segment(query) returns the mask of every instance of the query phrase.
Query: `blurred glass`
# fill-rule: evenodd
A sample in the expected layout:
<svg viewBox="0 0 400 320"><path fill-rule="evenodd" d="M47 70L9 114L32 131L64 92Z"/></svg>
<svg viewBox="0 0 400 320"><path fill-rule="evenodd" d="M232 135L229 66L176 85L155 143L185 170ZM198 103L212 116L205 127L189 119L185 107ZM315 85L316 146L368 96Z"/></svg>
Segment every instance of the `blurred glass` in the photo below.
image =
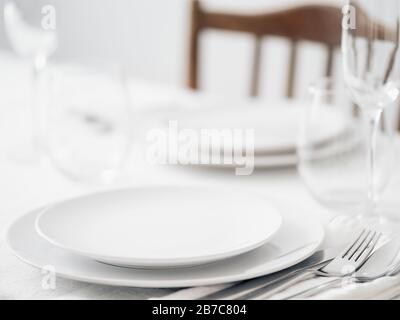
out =
<svg viewBox="0 0 400 320"><path fill-rule="evenodd" d="M310 87L311 102L302 120L298 143L299 173L313 196L319 203L337 213L361 217L368 207L367 160L365 156L368 140L367 130L361 114L352 101L346 90L341 86L329 79L322 79ZM393 131L389 120L380 126L377 138L377 160L376 165L377 169L374 176L374 183L379 197L388 183L395 163L395 153Z"/></svg>
<svg viewBox="0 0 400 320"><path fill-rule="evenodd" d="M123 169L128 156L131 139L130 128L130 114L129 101L126 80L120 68L115 65L86 63L87 64L69 63L67 64L56 64L49 66L46 79L48 83L49 95L46 132L46 150L53 164L64 174L73 179L90 182L109 182L118 176Z"/></svg>
<svg viewBox="0 0 400 320"><path fill-rule="evenodd" d="M7 0L4 6L4 17L5 31L13 49L19 57L26 60L29 65L31 76L31 80L28 105L24 107L23 119L25 132L21 132L22 140L11 152L12 159L18 163L28 164L37 163L41 156L41 140L43 125L43 112L39 94L40 80L42 72L46 66L49 57L53 54L57 47L56 22L56 15L54 7L35 1L29 0Z"/></svg>

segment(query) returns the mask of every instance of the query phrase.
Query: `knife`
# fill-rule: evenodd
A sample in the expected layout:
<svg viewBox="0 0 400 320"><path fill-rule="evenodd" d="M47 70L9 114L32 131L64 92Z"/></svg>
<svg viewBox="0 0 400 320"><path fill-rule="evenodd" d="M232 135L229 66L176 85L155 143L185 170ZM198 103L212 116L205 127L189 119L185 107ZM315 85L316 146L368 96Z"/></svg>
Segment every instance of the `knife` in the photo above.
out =
<svg viewBox="0 0 400 320"><path fill-rule="evenodd" d="M359 282L365 281L369 281L369 279L378 278L385 276L390 276L395 273L399 263L400 242L397 240L391 240L385 244L380 248L378 248L375 252L356 273L355 276Z"/></svg>
<svg viewBox="0 0 400 320"><path fill-rule="evenodd" d="M282 284L307 270L313 269L317 269L328 263L338 255L343 249L343 247L339 247L318 251L309 258L302 262L294 266L279 272L266 276L242 282L213 294L200 298L203 300L239 300L244 299L249 294L258 291L265 293L269 291L273 292L275 290L279 288Z"/></svg>

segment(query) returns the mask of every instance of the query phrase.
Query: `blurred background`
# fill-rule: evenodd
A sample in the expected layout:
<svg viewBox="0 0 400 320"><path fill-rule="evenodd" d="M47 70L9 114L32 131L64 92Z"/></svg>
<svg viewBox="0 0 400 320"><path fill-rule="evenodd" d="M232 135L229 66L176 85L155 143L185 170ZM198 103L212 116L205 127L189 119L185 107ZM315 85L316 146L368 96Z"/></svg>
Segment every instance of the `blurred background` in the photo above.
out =
<svg viewBox="0 0 400 320"><path fill-rule="evenodd" d="M143 80L178 86L184 86L186 82L190 25L190 9L191 1L184 0L33 0L32 9L48 4L55 6L57 14L57 31L59 39L59 46L53 58L96 58L116 60L122 63L133 77ZM216 31L205 31L201 37L201 58L200 87L210 92L241 97L248 95L248 85L251 74L251 63L253 55L254 37L243 33ZM262 59L260 86L260 96L280 97L284 95L287 64L289 52L287 40L269 38L262 41L265 48ZM304 43L299 54L298 73L295 96L299 97L303 96L308 85L313 79L321 76L326 56L318 44ZM306 0L205 0L201 2L205 8L226 11L251 13L307 3ZM0 28L0 49L11 50L3 28ZM342 0L319 0L312 3L342 5ZM340 59L336 59L335 77L341 76ZM3 26L3 15L0 15L0 25ZM0 0L1 8L7 0Z"/></svg>

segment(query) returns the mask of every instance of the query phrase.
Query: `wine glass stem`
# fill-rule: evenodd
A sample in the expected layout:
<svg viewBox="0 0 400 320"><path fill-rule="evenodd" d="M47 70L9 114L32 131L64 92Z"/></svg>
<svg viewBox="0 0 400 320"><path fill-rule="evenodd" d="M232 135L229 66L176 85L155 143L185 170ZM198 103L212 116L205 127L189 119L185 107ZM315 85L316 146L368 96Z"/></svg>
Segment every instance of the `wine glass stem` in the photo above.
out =
<svg viewBox="0 0 400 320"><path fill-rule="evenodd" d="M367 205L365 215L370 217L374 217L377 215L376 210L376 196L374 180L375 180L376 162L376 157L377 135L379 127L380 120L382 113L382 109L378 108L370 110L363 110L366 121L367 129L367 156L367 188L368 186L367 195Z"/></svg>
<svg viewBox="0 0 400 320"><path fill-rule="evenodd" d="M41 105L41 101L39 101L39 94L40 84L42 72L45 67L46 63L46 59L41 55L37 55L34 60L32 66L31 92L32 124L32 141L34 149L39 152L42 146L43 122L43 106Z"/></svg>

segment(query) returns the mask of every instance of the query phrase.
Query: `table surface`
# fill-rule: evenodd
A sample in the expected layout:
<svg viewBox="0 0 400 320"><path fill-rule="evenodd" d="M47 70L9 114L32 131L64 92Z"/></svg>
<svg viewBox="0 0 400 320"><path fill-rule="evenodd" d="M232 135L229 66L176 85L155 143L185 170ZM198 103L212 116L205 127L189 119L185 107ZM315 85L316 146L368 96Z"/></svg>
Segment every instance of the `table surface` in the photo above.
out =
<svg viewBox="0 0 400 320"><path fill-rule="evenodd" d="M1 90L0 104L0 189L2 194L0 208L0 299L136 299L159 298L176 291L175 289L149 289L109 287L84 283L57 278L56 289L43 290L42 285L43 276L40 271L19 261L6 246L4 236L8 225L21 215L31 210L52 202L79 195L109 188L159 184L192 185L206 184L236 186L263 193L277 199L284 199L290 196L290 201L300 204L302 210L312 213L325 224L330 220L331 214L319 206L311 197L299 178L295 168L270 170L256 170L252 176L236 176L233 170L211 170L174 166L151 166L140 160L141 148L133 142L134 148L129 167L122 178L110 185L100 186L74 182L64 177L48 163L41 165L18 165L9 160L8 153L13 141L13 128L10 120L15 106L22 103L24 88L21 81L27 69L15 60L4 54L0 54L0 87L7 90ZM134 103L150 110L166 105L173 106L176 102L182 105L194 98L195 94L183 89L132 81L130 88ZM396 191L400 185L400 177L398 173L392 180L391 185L386 189L383 200L392 205L396 205ZM143 115L139 110L133 117L140 123ZM329 244L329 238L325 241L325 246Z"/></svg>

